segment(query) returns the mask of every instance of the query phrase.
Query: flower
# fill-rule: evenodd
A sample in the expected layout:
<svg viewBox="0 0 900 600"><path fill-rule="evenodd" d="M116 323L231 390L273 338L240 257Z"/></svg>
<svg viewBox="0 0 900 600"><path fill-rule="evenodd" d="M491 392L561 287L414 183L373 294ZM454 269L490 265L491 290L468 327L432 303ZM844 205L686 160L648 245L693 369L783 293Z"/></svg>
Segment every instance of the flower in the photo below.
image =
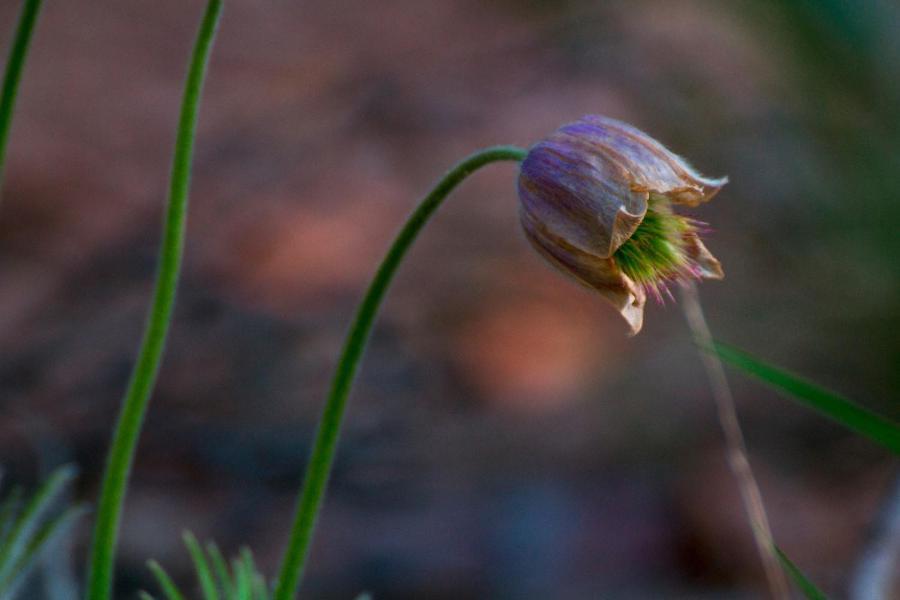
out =
<svg viewBox="0 0 900 600"><path fill-rule="evenodd" d="M675 213L674 205L694 207L711 199L728 180L701 177L683 160L648 135L627 124L607 117L590 115L562 127L532 147L522 163L518 184L521 221L528 240L554 267L600 293L622 314L634 335L641 330L644 307L648 293L661 300L671 282L685 282L691 279L722 279L722 267L700 240L706 224Z"/></svg>

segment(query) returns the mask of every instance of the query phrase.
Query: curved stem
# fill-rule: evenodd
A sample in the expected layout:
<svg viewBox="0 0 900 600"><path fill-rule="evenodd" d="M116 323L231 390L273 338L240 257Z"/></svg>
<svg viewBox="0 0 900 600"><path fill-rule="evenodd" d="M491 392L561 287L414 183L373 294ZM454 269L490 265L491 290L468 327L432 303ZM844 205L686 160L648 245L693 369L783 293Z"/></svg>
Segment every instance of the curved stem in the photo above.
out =
<svg viewBox="0 0 900 600"><path fill-rule="evenodd" d="M185 85L171 172L169 197L154 295L137 360L127 388L107 459L94 532L87 592L88 600L109 600L111 592L115 549L124 498L138 438L151 392L155 384L171 321L184 244L191 164L200 95L211 48L222 6L222 0L209 0L196 40Z"/></svg>
<svg viewBox="0 0 900 600"><path fill-rule="evenodd" d="M401 261L423 227L449 193L469 175L481 167L496 161L521 161L527 152L520 148L508 146L496 146L474 153L451 169L415 210L397 236L378 269L358 309L346 339L332 382L329 395L319 422L314 444L297 504L294 520L287 549L283 559L274 597L275 600L289 600L294 597L302 575L315 526L332 466L347 398L377 312L392 279Z"/></svg>
<svg viewBox="0 0 900 600"><path fill-rule="evenodd" d="M13 42L10 49L0 97L0 183L2 181L7 145L15 103L18 92L21 75L36 21L42 4L42 0L25 0L18 22Z"/></svg>
<svg viewBox="0 0 900 600"><path fill-rule="evenodd" d="M777 556L773 537L760 490L750 464L732 393L722 364L716 353L706 350L714 346L713 338L707 323L696 286L692 281L682 287L682 307L695 342L701 349L700 355L705 368L716 404L719 422L725 438L728 464L737 482L761 561L763 565L772 597L778 600L789 600L790 594L786 578Z"/></svg>

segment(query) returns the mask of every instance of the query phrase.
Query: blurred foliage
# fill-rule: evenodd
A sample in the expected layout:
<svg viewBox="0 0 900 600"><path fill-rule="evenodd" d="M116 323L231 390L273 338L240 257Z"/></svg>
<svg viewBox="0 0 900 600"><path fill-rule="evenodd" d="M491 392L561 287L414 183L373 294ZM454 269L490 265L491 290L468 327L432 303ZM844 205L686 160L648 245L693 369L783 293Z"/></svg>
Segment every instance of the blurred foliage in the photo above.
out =
<svg viewBox="0 0 900 600"><path fill-rule="evenodd" d="M54 515L52 509L75 475L75 470L68 465L55 470L27 502L23 502L23 491L21 487L14 487L0 504L0 598L5 600L14 597L48 546L68 529L78 517L84 513L84 508L79 506L65 508Z"/></svg>
<svg viewBox="0 0 900 600"><path fill-rule="evenodd" d="M211 542L202 547L194 536L190 532L184 534L184 540L192 559L197 580L204 600L269 600L270 590L263 575L257 570L251 551L247 548L241 549L239 555L231 560L230 566L217 546ZM163 568L156 561L150 561L148 565L156 578L166 600L182 600L186 597L179 589ZM152 600L153 596L146 592L141 592L142 598Z"/></svg>

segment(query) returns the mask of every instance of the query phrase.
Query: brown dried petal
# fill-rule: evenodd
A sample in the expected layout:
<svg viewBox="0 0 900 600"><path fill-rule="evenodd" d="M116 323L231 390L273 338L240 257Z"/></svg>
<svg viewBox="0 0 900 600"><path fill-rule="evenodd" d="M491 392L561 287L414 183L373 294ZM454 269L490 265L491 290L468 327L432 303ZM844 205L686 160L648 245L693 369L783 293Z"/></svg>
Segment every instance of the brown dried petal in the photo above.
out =
<svg viewBox="0 0 900 600"><path fill-rule="evenodd" d="M520 214L526 237L536 250L556 268L585 286L596 291L618 310L630 327L630 335L638 334L642 326L644 308L646 301L644 290L618 269L613 259L595 256L585 252L552 235L542 224L536 222L523 210Z"/></svg>

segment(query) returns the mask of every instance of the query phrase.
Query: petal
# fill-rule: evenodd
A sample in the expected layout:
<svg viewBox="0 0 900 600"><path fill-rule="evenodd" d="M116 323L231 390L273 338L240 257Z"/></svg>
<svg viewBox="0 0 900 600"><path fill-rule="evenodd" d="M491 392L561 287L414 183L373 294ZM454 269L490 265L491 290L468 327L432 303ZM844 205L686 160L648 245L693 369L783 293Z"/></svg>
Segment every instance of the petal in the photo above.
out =
<svg viewBox="0 0 900 600"><path fill-rule="evenodd" d="M526 211L520 211L522 224L528 240L539 253L554 267L583 285L596 291L615 307L629 325L631 335L637 334L641 330L646 296L642 288L638 286L617 267L613 259L588 254L554 236L541 224L533 220Z"/></svg>
<svg viewBox="0 0 900 600"><path fill-rule="evenodd" d="M598 150L588 139L566 139L557 132L531 149L522 164L519 180L519 194L523 209L534 220L543 224L553 236L564 239L571 245L590 255L608 258L633 233L646 211L649 193L633 189L627 173L605 153Z"/></svg>
<svg viewBox="0 0 900 600"><path fill-rule="evenodd" d="M631 176L633 189L637 191L654 191L668 195L673 203L694 206L711 199L727 182L727 178L708 178L701 175L684 159L670 151L653 138L632 126L617 120L597 115L587 115L576 123L560 128L578 135L589 135L609 152L616 154L623 167Z"/></svg>
<svg viewBox="0 0 900 600"><path fill-rule="evenodd" d="M697 267L698 271L697 275L705 279L724 279L724 273L720 263L709 251L697 235L693 233L688 233L684 235L685 251L690 258L692 263Z"/></svg>

